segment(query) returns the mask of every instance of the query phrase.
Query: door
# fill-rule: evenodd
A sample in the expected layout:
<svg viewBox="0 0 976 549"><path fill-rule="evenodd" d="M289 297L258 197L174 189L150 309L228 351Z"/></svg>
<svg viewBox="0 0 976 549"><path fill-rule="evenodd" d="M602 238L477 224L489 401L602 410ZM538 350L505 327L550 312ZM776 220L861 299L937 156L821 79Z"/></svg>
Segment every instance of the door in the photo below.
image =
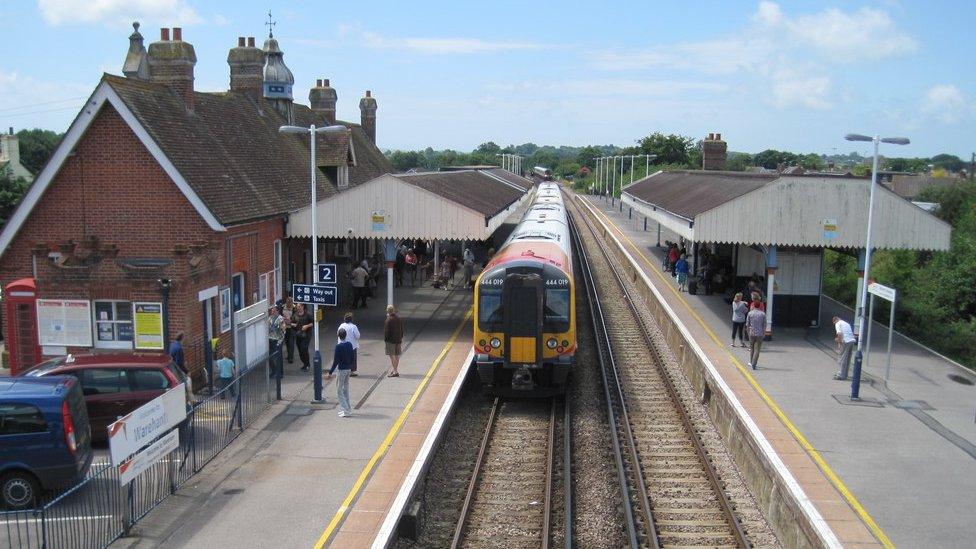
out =
<svg viewBox="0 0 976 549"><path fill-rule="evenodd" d="M512 274L506 278L503 294L505 317L506 350L507 360L510 364L537 364L541 356L542 310L542 279L537 275Z"/></svg>
<svg viewBox="0 0 976 549"><path fill-rule="evenodd" d="M80 370L77 374L81 382L94 440L101 440L107 438L107 427L123 415L127 405L130 391L124 370L115 368L93 368Z"/></svg>
<svg viewBox="0 0 976 549"><path fill-rule="evenodd" d="M244 292L245 290L244 273L235 273L232 277L232 310L235 312L245 307L245 296Z"/></svg>

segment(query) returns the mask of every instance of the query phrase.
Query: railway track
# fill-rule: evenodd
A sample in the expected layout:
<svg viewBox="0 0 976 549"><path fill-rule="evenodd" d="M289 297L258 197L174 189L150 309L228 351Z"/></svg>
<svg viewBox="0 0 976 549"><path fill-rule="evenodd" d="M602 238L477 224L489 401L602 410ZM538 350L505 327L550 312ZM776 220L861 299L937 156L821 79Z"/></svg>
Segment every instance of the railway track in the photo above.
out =
<svg viewBox="0 0 976 549"><path fill-rule="evenodd" d="M729 500L724 486L682 404L673 381L664 367L660 349L651 336L648 326L650 320L643 317L629 283L622 277L590 222L567 197L568 210L573 211L572 233L577 243L576 259L580 264L591 305L591 319L598 346L610 422L616 429L614 444L625 517L631 547L694 546L723 547L750 547L749 542ZM574 223L582 219L585 228L580 228Z"/></svg>
<svg viewBox="0 0 976 549"><path fill-rule="evenodd" d="M504 400L496 398L491 410L450 547L504 547L508 549L549 547L552 537L553 502L557 448L556 442L557 400L533 401ZM567 489L563 509L571 509L571 492ZM569 471L568 453L563 459L564 470ZM567 539L571 539L571 532L567 532ZM564 471L563 479L570 477Z"/></svg>

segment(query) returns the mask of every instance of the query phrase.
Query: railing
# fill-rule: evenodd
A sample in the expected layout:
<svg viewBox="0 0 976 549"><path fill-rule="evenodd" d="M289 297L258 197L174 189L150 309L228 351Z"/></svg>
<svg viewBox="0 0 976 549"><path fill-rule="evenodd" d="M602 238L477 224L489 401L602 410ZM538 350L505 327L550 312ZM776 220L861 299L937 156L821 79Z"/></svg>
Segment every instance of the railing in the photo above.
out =
<svg viewBox="0 0 976 549"><path fill-rule="evenodd" d="M34 549L93 548L104 547L128 533L131 527L200 470L225 448L269 406L271 396L268 392L268 365L266 361L260 365L247 370L230 385L194 405L185 422L180 425L180 446L161 459L127 485L120 485L117 468L104 461L94 463L85 479L36 509L0 512L0 548Z"/></svg>

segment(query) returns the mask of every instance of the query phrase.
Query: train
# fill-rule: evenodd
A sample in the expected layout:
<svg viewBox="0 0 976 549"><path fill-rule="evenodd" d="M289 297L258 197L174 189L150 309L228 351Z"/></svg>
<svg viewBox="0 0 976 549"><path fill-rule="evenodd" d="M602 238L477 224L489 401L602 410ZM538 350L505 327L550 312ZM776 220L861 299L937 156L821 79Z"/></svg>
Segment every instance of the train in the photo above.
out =
<svg viewBox="0 0 976 549"><path fill-rule="evenodd" d="M558 184L544 182L539 185L528 209L507 240L485 266L475 283L473 340L474 360L481 385L490 393L505 396L548 396L563 393L574 364L577 347L573 259L568 217Z"/></svg>
<svg viewBox="0 0 976 549"><path fill-rule="evenodd" d="M544 180L548 181L552 180L552 171L547 168L539 166L533 167L533 173Z"/></svg>

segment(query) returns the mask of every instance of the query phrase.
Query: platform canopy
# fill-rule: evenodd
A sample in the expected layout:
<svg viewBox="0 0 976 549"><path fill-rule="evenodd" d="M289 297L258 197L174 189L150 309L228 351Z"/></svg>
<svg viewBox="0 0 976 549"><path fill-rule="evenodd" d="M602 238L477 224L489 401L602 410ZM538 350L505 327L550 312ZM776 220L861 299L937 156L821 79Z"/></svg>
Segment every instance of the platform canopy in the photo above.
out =
<svg viewBox="0 0 976 549"><path fill-rule="evenodd" d="M485 240L516 210L529 198L533 185L531 181L503 170L493 169L384 175L318 202L316 211L318 236L328 238L373 238L451 240ZM289 237L311 237L310 206L289 214L288 233Z"/></svg>
<svg viewBox="0 0 976 549"><path fill-rule="evenodd" d="M647 218L693 242L742 244L746 245L848 248L865 248L870 179L827 175L794 175L759 173L703 171L656 172L622 190L622 202ZM950 243L950 225L883 186L876 188L872 243L876 249L948 250Z"/></svg>

